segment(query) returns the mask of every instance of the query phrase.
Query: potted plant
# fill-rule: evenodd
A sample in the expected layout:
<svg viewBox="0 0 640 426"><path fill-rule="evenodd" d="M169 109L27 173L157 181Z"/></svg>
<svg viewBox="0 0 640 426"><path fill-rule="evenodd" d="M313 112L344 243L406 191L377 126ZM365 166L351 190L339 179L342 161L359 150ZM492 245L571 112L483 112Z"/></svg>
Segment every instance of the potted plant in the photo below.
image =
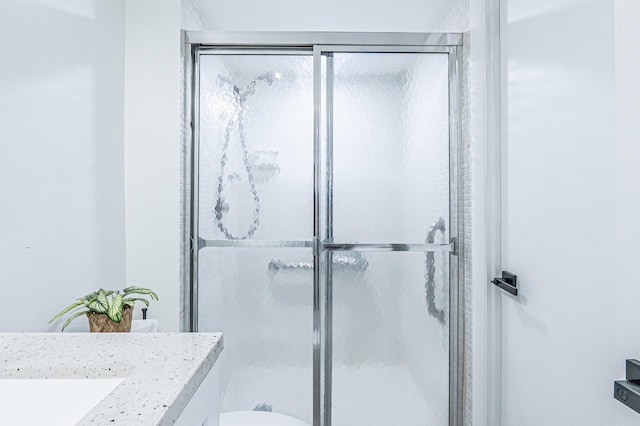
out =
<svg viewBox="0 0 640 426"><path fill-rule="evenodd" d="M129 332L131 328L132 314L134 305L136 301L140 301L149 307L149 301L142 297L136 297L132 295L148 295L151 299L158 300L157 294L151 290L143 287L132 286L124 289L120 292L119 290L108 290L100 289L85 296L80 298L74 303L67 307L51 319L50 323L68 313L69 317L62 327L62 332L69 325L72 320L82 315L87 315L91 332Z"/></svg>

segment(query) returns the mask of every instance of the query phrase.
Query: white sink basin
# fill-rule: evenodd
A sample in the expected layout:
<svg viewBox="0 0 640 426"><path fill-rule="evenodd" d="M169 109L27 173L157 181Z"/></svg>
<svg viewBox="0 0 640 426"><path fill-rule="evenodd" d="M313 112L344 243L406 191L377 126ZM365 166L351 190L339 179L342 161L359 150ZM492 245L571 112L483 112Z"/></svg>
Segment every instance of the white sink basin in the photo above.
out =
<svg viewBox="0 0 640 426"><path fill-rule="evenodd" d="M17 426L47 425L52 426L67 426L75 424L115 388L119 384L125 379L119 378L110 379L0 379L0 410L2 424Z"/></svg>

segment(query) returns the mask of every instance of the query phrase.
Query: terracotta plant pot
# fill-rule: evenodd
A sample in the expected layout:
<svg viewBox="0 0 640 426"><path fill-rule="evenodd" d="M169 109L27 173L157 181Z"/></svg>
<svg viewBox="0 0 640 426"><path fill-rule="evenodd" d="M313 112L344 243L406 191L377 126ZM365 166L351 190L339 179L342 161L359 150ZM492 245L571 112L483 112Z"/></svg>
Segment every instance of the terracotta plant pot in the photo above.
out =
<svg viewBox="0 0 640 426"><path fill-rule="evenodd" d="M92 312L87 314L90 330L92 332L130 332L131 328L133 309L127 305L123 309L123 313L121 322L117 323L113 321L105 314L100 314Z"/></svg>

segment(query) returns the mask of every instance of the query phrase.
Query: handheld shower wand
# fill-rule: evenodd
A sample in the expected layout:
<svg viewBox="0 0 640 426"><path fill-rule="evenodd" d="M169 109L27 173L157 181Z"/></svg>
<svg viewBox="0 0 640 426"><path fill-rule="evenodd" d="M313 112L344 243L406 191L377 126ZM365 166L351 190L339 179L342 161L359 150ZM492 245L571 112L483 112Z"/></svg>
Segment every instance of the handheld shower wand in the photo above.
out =
<svg viewBox="0 0 640 426"><path fill-rule="evenodd" d="M270 86L282 77L281 73L270 71L259 75L243 89L236 87L229 79L219 76L218 81L221 85L230 86L239 110L237 121L230 117L225 130L225 136L220 164L220 171L217 181L216 201L214 209L214 217L218 227L227 239L238 240L245 239L253 236L260 223L260 200L256 185L247 145L245 128L243 122L246 100L254 94L259 83L264 82ZM249 189L255 204L253 215L253 220L246 233L240 236L233 235L228 229L223 219L229 210L229 205L225 200L223 193L225 185L224 179L225 171L228 160L228 153L233 125L237 124L240 145L242 153L242 161L247 174Z"/></svg>

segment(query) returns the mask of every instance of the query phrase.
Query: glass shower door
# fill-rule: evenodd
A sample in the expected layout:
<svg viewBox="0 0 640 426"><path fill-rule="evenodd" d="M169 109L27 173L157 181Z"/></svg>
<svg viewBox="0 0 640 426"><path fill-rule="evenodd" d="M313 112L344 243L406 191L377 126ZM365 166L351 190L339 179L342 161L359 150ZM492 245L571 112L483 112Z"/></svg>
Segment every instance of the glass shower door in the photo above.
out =
<svg viewBox="0 0 640 426"><path fill-rule="evenodd" d="M422 53L356 52L340 47L336 52L327 47L323 52L320 94L322 123L322 249L329 260L324 265L323 318L325 338L322 353L324 369L324 425L345 426L364 424L371 426L449 426L450 340L449 319L452 236L456 230L450 186L450 61L448 54ZM336 272L336 258L357 257L361 265L347 274Z"/></svg>
<svg viewBox="0 0 640 426"><path fill-rule="evenodd" d="M253 51L212 49L203 51L198 58L198 145L197 232L199 249L196 255L197 279L197 330L224 333L225 348L221 356L221 411L223 416L268 416L284 415L312 424L312 353L313 257L311 245L313 207L313 62L311 51Z"/></svg>
<svg viewBox="0 0 640 426"><path fill-rule="evenodd" d="M457 51L455 46L300 46L296 43L279 49L273 46L197 47L195 58L194 142L191 237L193 241L190 314L192 331L224 332L225 349L221 357L221 413L242 412L262 421L283 415L312 426L440 426L461 424L458 412L460 349L457 280L458 258L454 254L458 232L457 107Z"/></svg>

